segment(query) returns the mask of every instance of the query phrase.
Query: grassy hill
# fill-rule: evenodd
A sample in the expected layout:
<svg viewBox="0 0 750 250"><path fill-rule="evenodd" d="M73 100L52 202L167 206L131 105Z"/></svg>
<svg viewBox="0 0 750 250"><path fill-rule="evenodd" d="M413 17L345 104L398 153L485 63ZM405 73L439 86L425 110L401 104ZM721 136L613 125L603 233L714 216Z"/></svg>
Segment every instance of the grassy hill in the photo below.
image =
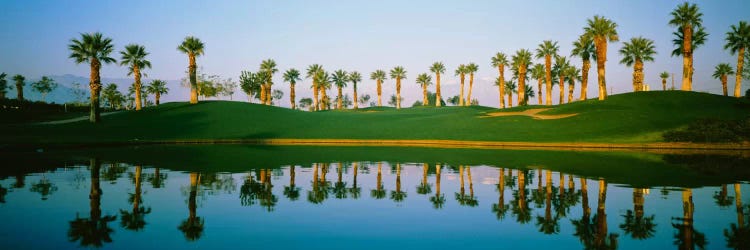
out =
<svg viewBox="0 0 750 250"><path fill-rule="evenodd" d="M654 91L615 95L604 101L590 100L552 107L539 114L577 114L571 117L559 119L537 120L527 116L485 117L490 112L514 112L548 106L529 106L500 110L482 106L462 107L422 107L397 110L390 108L373 108L339 111L307 112L240 102L207 101L194 105L183 103L169 103L156 107L147 108L139 112L128 111L104 117L100 124L90 124L86 121L56 125L0 125L0 144L14 144L112 142L143 140L214 139L259 139L282 138L317 139L429 139L495 141L554 142L602 142L621 143L654 142L661 141L661 135L664 131L682 127L699 118L740 119L750 115L750 103L746 100L703 93L675 91Z"/></svg>

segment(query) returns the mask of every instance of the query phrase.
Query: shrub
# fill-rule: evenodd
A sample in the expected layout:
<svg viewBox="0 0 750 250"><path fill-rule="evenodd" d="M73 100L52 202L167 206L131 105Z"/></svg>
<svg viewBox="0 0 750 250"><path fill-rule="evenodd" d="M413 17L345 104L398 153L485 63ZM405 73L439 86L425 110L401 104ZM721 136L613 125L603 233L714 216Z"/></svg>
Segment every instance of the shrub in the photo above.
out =
<svg viewBox="0 0 750 250"><path fill-rule="evenodd" d="M668 131L663 134L663 139L668 142L737 142L750 140L750 117L743 120L730 120L708 119L701 119L692 123L685 129Z"/></svg>

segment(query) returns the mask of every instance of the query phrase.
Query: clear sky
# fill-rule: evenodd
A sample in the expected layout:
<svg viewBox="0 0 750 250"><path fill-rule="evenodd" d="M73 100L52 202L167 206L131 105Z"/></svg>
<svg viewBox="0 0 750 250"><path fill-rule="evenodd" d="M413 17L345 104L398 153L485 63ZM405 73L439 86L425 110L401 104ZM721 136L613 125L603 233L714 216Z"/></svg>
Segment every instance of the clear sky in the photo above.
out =
<svg viewBox="0 0 750 250"><path fill-rule="evenodd" d="M497 87L491 86L498 73L490 64L490 58L499 51L511 54L522 47L533 51L544 39L559 41L561 54L569 56L572 42L581 34L588 18L599 14L617 22L620 42L610 43L607 67L608 82L616 94L632 90L632 69L618 63L621 58L617 52L625 41L638 35L654 40L658 53L654 62L645 63L646 82L653 89L660 88L659 72L668 71L680 77L682 58L670 57L674 27L668 26L669 14L682 1L652 0L620 1L579 0L561 1L295 1L30 1L0 1L0 31L0 71L32 77L68 74L88 76L88 65L76 65L68 56L67 46L70 39L79 37L79 33L98 31L113 39L118 52L114 56L119 59L119 52L126 44L137 43L146 46L153 68L146 71L149 78L172 80L183 78L187 67L187 57L175 49L187 34L197 36L206 43L205 54L197 60L205 73L236 79L242 70L256 70L262 59L275 59L281 72L289 68L305 69L309 64L320 63L328 70L342 69L360 71L367 79L361 85L360 93L375 94L374 83L369 80L369 73L376 69L388 70L398 65L406 67L409 76L402 89L406 106L421 98L421 91L413 81L418 73L426 73L430 64L436 61L443 61L451 74L459 64L474 62L480 65L474 91L482 105L497 106ZM706 44L695 52L695 90L721 93L720 81L711 78L714 66L722 61L736 65L736 58L723 49L725 34L731 25L743 20L750 21L750 1L698 1L709 36ZM103 77L126 78L126 66L106 65L102 70ZM451 75L443 78L444 98L458 94L457 78ZM305 80L299 88L298 98L309 97L310 80ZM595 65L590 72L589 93L596 95ZM289 90L278 73L274 79L274 89ZM390 79L384 88L384 96L391 96L396 85ZM186 96L171 96L171 100L188 100ZM581 66L580 58L573 58L574 65ZM730 77L730 91L734 85L734 77ZM750 84L744 80L743 92ZM678 88L680 80L674 79Z"/></svg>

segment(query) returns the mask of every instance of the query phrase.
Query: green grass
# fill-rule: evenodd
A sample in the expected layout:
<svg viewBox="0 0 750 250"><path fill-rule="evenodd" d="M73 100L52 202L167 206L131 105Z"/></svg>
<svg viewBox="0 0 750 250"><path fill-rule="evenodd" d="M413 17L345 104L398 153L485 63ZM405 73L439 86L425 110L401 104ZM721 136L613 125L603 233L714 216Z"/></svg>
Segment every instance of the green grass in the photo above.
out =
<svg viewBox="0 0 750 250"><path fill-rule="evenodd" d="M0 144L20 144L111 142L142 140L298 138L317 139L436 139L490 141L555 142L592 142L633 143L661 141L661 135L664 131L681 127L699 118L739 119L747 117L750 112L750 103L746 100L703 93L674 91L653 91L615 95L604 101L590 100L557 106L541 114L579 114L572 117L553 120L535 120L531 117L515 116L480 118L488 112L495 112L499 109L478 106L466 107L424 107L396 110L392 108L371 108L341 111L307 112L240 102L207 101L194 105L183 103L169 103L156 107L149 107L139 112L129 111L104 117L100 124L91 124L86 121L59 125L0 125ZM531 106L506 109L502 111L517 111L545 106Z"/></svg>

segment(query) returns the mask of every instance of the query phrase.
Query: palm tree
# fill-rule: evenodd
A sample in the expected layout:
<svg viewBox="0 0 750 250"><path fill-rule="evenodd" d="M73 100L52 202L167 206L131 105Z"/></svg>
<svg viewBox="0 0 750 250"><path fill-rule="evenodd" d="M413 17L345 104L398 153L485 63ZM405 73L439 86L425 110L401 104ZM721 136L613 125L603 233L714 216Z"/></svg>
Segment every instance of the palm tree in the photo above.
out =
<svg viewBox="0 0 750 250"><path fill-rule="evenodd" d="M660 73L659 77L661 78L662 82L663 91L666 91L666 81L669 77L670 76L668 72L665 71L665 72Z"/></svg>
<svg viewBox="0 0 750 250"><path fill-rule="evenodd" d="M719 63L715 68L715 70L712 76L717 79L720 79L721 83L722 83L723 95L726 96L728 95L727 82L727 76L731 74L735 73L732 68L728 63Z"/></svg>
<svg viewBox="0 0 750 250"><path fill-rule="evenodd" d="M386 72L382 70L376 70L370 74L370 79L376 81L377 93L378 97L377 104L380 108L382 105L382 84L383 82L386 78Z"/></svg>
<svg viewBox="0 0 750 250"><path fill-rule="evenodd" d="M154 94L155 100L155 104L158 106L160 103L160 98L162 94L167 94L169 90L166 86L166 82L161 80L152 80L146 87L146 91L149 93Z"/></svg>
<svg viewBox="0 0 750 250"><path fill-rule="evenodd" d="M505 178L505 172L504 168L499 168L499 180L497 185L497 189L499 194L498 203L492 205L492 209L495 213L498 220L502 220L506 214L508 209L505 202L504 196L506 183ZM512 175L511 178L512 180Z"/></svg>
<svg viewBox="0 0 750 250"><path fill-rule="evenodd" d="M605 68L607 52L607 42L615 42L619 40L616 28L617 28L617 24L611 20L597 15L592 18L587 20L588 26L584 28L584 35L589 39L593 40L596 50L597 73L599 89L599 100L605 100L607 96L606 85Z"/></svg>
<svg viewBox="0 0 750 250"><path fill-rule="evenodd" d="M271 94L271 87L273 83L272 79L274 74L278 71L277 66L275 61L271 59L266 60L262 61L260 67L260 71L263 71L267 73L266 77L267 76L265 84L261 85L262 89L261 98L263 103L267 105L271 105L273 98Z"/></svg>
<svg viewBox="0 0 750 250"><path fill-rule="evenodd" d="M565 68L565 73L564 73L568 78L568 99L567 103L571 103L573 100L573 96L575 85L575 81L581 81L581 70L577 68L573 65L569 65L569 66ZM561 86L563 85L562 83Z"/></svg>
<svg viewBox="0 0 750 250"><path fill-rule="evenodd" d="M7 84L7 80L4 78L8 75L4 72L2 73L0 73L0 100L5 99L5 96L7 92L6 89L8 88Z"/></svg>
<svg viewBox="0 0 750 250"><path fill-rule="evenodd" d="M573 48L571 56L579 56L582 60L582 68L581 93L580 100L587 100L587 94L588 74L590 67L590 60L592 59L596 60L596 50L593 41L590 37L584 36L580 36L578 40L573 43Z"/></svg>
<svg viewBox="0 0 750 250"><path fill-rule="evenodd" d="M357 108L358 110L358 102L357 87L357 83L362 81L362 78L360 73L356 71L351 71L348 77L348 80L352 83L353 87L353 98L354 102L353 102L355 111Z"/></svg>
<svg viewBox="0 0 750 250"><path fill-rule="evenodd" d="M142 175L142 166L136 166L135 172L132 176L135 188L135 193L130 195L129 202L133 204L132 211L120 209L121 217L121 226L126 229L135 231L139 231L143 229L146 224L145 220L145 216L151 212L151 208L149 207L147 208L141 205L142 199L141 185Z"/></svg>
<svg viewBox="0 0 750 250"><path fill-rule="evenodd" d="M417 76L416 83L420 85L422 87L423 91L423 106L427 106L429 105L427 87L428 86L432 84L432 80L431 76L425 73L424 73Z"/></svg>
<svg viewBox="0 0 750 250"><path fill-rule="evenodd" d="M644 216L644 205L645 201L644 196L644 189L640 188L633 188L633 202L634 206L633 210L627 210L625 215L622 215L625 219L623 223L619 226L626 234L630 234L632 238L641 240L650 238L654 235L656 224L653 222L655 217L654 215L648 216Z"/></svg>
<svg viewBox="0 0 750 250"><path fill-rule="evenodd" d="M674 244L678 246L679 249L695 249L696 244L700 249L704 249L707 242L704 234L696 230L693 223L694 221L694 204L692 198L692 189L689 188L682 191L683 217L673 218L673 220L681 221L683 223L672 223L673 228L677 229L677 233L673 235L675 238Z"/></svg>
<svg viewBox="0 0 750 250"><path fill-rule="evenodd" d="M504 53L499 52L491 59L493 67L497 67L499 74L497 82L498 82L497 86L499 86L499 94L500 108L505 108L504 93L504 84L505 80L504 75L504 67L509 64L507 57Z"/></svg>
<svg viewBox="0 0 750 250"><path fill-rule="evenodd" d="M396 189L392 191L391 192L391 199L395 201L396 202L401 202L407 197L407 193L402 191L401 188L401 170L400 163L396 163Z"/></svg>
<svg viewBox="0 0 750 250"><path fill-rule="evenodd" d="M312 86L314 98L313 99L313 109L315 110L319 110L318 86L319 85L316 78L317 73L323 70L322 66L318 64L312 64L307 68L306 77L307 78L312 78L313 81Z"/></svg>
<svg viewBox="0 0 750 250"><path fill-rule="evenodd" d="M283 78L284 81L289 83L290 85L290 95L291 109L296 109L295 96L295 86L296 82L301 80L299 71L293 68L288 70L284 73Z"/></svg>
<svg viewBox="0 0 750 250"><path fill-rule="evenodd" d="M429 169L429 164L427 163L423 163L423 172L422 179L421 183L417 186L417 193L420 194L425 195L431 193L431 186L427 181L427 177Z"/></svg>
<svg viewBox="0 0 750 250"><path fill-rule="evenodd" d="M145 47L141 45L135 44L130 44L125 46L125 50L120 52L121 58L120 65L129 67L128 75L134 75L135 80L134 84L135 88L135 110L137 111L141 110L142 106L141 93L141 77L142 75L141 70L147 68L151 68L151 62L145 59L149 53L145 51Z"/></svg>
<svg viewBox="0 0 750 250"><path fill-rule="evenodd" d="M706 42L708 34L703 26L697 28L697 30L692 31L691 50L694 51L704 44ZM676 37L672 41L675 48L672 52L671 56L684 56L684 51L683 47L685 39L684 38L684 29L678 29L672 34ZM694 70L692 65L693 61L693 53L691 52L688 59L690 65L690 69L688 73L688 80L692 83L693 74Z"/></svg>
<svg viewBox="0 0 750 250"><path fill-rule="evenodd" d="M505 82L504 91L507 93L508 97L508 107L511 108L512 106L513 94L517 92L517 88L516 83L512 80L510 80ZM496 81L495 85L499 85L499 81Z"/></svg>
<svg viewBox="0 0 750 250"><path fill-rule="evenodd" d="M372 190L371 191L371 197L375 198L376 199L381 199L385 198L386 194L387 191L383 189L382 180L382 162L378 162L377 179L376 184L376 188Z"/></svg>
<svg viewBox="0 0 750 250"><path fill-rule="evenodd" d="M700 13L696 4L692 4L685 2L684 4L678 5L676 9L671 12L672 18L669 22L670 27L671 26L677 27L682 30L683 37L682 42L683 69L682 90L688 91L692 90L692 84L691 80L693 63L692 55L694 50L692 41L694 28L702 27L702 13Z"/></svg>
<svg viewBox="0 0 750 250"><path fill-rule="evenodd" d="M190 175L190 185L188 203L189 213L189 217L181 222L178 228L181 232L182 231L185 237L189 241L193 241L197 240L201 237L204 227L204 219L198 216L196 211L197 207L197 200L196 202L197 195L198 183L200 178L200 174L193 172Z"/></svg>
<svg viewBox="0 0 750 250"><path fill-rule="evenodd" d="M474 63L469 63L466 67L466 69L469 74L470 78L469 85L469 89L467 97L468 103L464 102L466 103L464 104L471 105L471 96L473 87L474 75L478 70L478 65Z"/></svg>
<svg viewBox="0 0 750 250"><path fill-rule="evenodd" d="M191 84L191 91L190 104L198 104L198 89L196 71L197 70L196 57L204 54L204 49L205 45L201 40L197 38L192 36L187 36L183 41L177 48L181 52L187 54L189 58L189 67L188 67L190 86Z"/></svg>
<svg viewBox="0 0 750 250"><path fill-rule="evenodd" d="M517 51L515 55L513 55L512 60L512 65L518 69L518 97L519 95L518 105L526 105L527 101L525 97L525 93L526 88L525 81L527 78L527 68L532 66L531 59L532 61L532 53L528 50L522 49Z"/></svg>
<svg viewBox="0 0 750 250"><path fill-rule="evenodd" d="M320 101L318 102L319 106L319 110L330 109L330 100L327 94L327 90L331 88L332 80L330 74L326 72L321 70L316 73L316 81L318 86L317 88L319 93Z"/></svg>
<svg viewBox="0 0 750 250"><path fill-rule="evenodd" d="M68 47L71 52L69 56L78 64L85 62L90 63L90 77L89 86L91 91L90 104L90 112L89 121L95 123L100 121L99 98L101 87L100 70L103 63L116 63L115 59L109 56L112 52L114 46L110 38L105 38L101 33L83 33L80 40L72 38L71 43Z"/></svg>
<svg viewBox="0 0 750 250"><path fill-rule="evenodd" d="M644 77L643 70L643 61L654 61L653 57L656 53L653 40L648 39L641 37L634 37L628 42L624 42L623 47L618 51L622 57L620 63L629 66L633 66L633 85L634 91L644 91L643 81Z"/></svg>
<svg viewBox="0 0 750 250"><path fill-rule="evenodd" d="M298 199L299 198L299 194L300 188L295 186L295 166L293 165L289 168L290 173L290 177L289 186L285 186L283 192L284 194L289 200L294 201Z"/></svg>
<svg viewBox="0 0 750 250"><path fill-rule="evenodd" d="M17 92L17 100L22 101L24 100L23 91L23 86L25 86L25 77L19 74L18 74L14 76L13 79L15 82L15 84Z"/></svg>
<svg viewBox="0 0 750 250"><path fill-rule="evenodd" d="M552 57L557 55L559 48L556 41L554 42L550 40L545 40L540 44L536 50L536 58L544 58L545 62L545 70L546 92L546 105L552 105L552 99L551 95L552 87ZM541 95L541 89L540 92Z"/></svg>
<svg viewBox="0 0 750 250"><path fill-rule="evenodd" d="M436 77L436 106L439 107L441 106L441 101L440 103L441 97L441 89L440 85L441 79L441 74L445 73L445 67L442 62L435 62L430 68L431 72L435 73Z"/></svg>
<svg viewBox="0 0 750 250"><path fill-rule="evenodd" d="M564 102L564 88L565 84L566 70L570 65L570 64L564 56L555 56L555 62L554 69L553 71L558 73L558 80L557 82L559 86L560 92L559 99L559 103L557 104L563 104Z"/></svg>
<svg viewBox="0 0 750 250"><path fill-rule="evenodd" d="M464 91L465 74L468 72L467 69L466 65L462 64L458 66L458 67L455 71L455 75L460 77L460 93L459 106L465 106Z"/></svg>
<svg viewBox="0 0 750 250"><path fill-rule="evenodd" d="M109 226L108 223L116 220L116 216L102 215L101 202L102 191L100 185L100 174L101 164L98 159L90 159L91 181L91 186L89 195L90 203L90 216L87 218L81 218L76 213L76 219L69 222L68 240L72 242L79 241L81 246L89 246L100 247L105 243L109 243L113 241L110 235L113 231Z"/></svg>
<svg viewBox="0 0 750 250"><path fill-rule="evenodd" d="M731 24L731 31L726 33L726 43L723 49L728 49L732 55L737 54L738 56L737 63L735 84L734 95L736 97L741 97L741 84L743 67L745 52L748 47L750 47L750 27L746 21L740 21L737 26Z"/></svg>
<svg viewBox="0 0 750 250"><path fill-rule="evenodd" d="M348 75L346 71L342 70L336 70L333 74L331 78L331 79L336 86L338 91L337 105L337 109L342 109L343 96L342 93L342 88L346 87L348 80Z"/></svg>
<svg viewBox="0 0 750 250"><path fill-rule="evenodd" d="M401 109L401 97L400 93L401 87L401 81L402 79L406 79L406 73L407 73L403 67L399 66L393 68L390 72L390 76L391 78L396 80L396 105L397 109Z"/></svg>
<svg viewBox="0 0 750 250"><path fill-rule="evenodd" d="M540 64L535 64L533 68L531 68L531 76L532 78L537 80L538 84L539 95L538 96L538 104L541 105L543 104L542 95L542 82L544 81L545 77L545 69L544 65Z"/></svg>
<svg viewBox="0 0 750 250"><path fill-rule="evenodd" d="M442 208L443 204L445 203L445 199L444 195L442 195L440 191L441 179L441 166L440 164L436 164L436 175L435 173L436 181L436 191L435 196L431 197L430 198L430 202L433 203L433 208L438 209Z"/></svg>

